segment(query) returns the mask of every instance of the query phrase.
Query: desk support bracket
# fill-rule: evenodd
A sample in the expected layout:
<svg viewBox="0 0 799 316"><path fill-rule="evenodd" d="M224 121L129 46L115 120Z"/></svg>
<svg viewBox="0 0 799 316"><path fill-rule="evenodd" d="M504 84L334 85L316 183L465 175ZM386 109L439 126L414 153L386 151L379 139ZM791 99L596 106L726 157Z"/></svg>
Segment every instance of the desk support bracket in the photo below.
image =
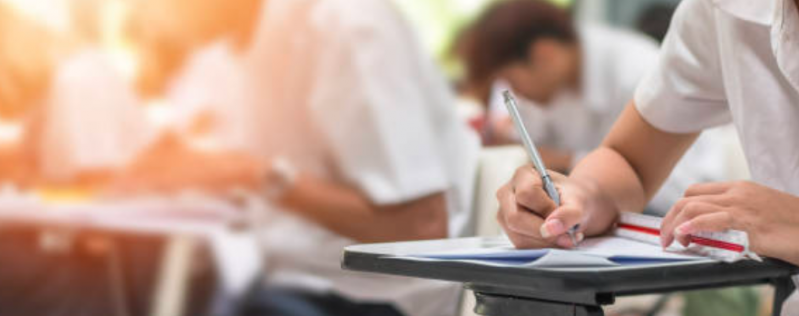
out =
<svg viewBox="0 0 799 316"><path fill-rule="evenodd" d="M796 289L795 285L792 279L788 277L784 278L778 278L771 281L772 286L774 286L775 290L774 298L773 313L774 316L780 316L782 313L782 309L783 305L790 295L792 295Z"/></svg>
<svg viewBox="0 0 799 316"><path fill-rule="evenodd" d="M508 315L529 316L604 316L604 312L600 306L593 306L572 304L568 304L507 296L503 296L475 293L476 300L475 313L485 316L504 316Z"/></svg>

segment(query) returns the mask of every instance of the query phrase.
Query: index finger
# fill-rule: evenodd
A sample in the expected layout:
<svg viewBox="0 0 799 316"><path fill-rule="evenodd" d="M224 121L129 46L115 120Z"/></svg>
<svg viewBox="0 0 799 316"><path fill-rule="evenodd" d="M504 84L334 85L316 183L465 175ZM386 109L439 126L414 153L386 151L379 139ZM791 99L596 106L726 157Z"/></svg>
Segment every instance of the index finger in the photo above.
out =
<svg viewBox="0 0 799 316"><path fill-rule="evenodd" d="M731 185L730 183L714 182L716 183L705 183L695 184L691 186L685 191L684 196L687 197L703 195L716 195L725 193L729 189Z"/></svg>
<svg viewBox="0 0 799 316"><path fill-rule="evenodd" d="M520 234L532 237L539 238L538 230L544 219L528 211L518 204L514 193L513 193L510 185L506 183L497 193L497 198L499 203L500 209L497 215L497 219L501 222L505 224L504 226Z"/></svg>
<svg viewBox="0 0 799 316"><path fill-rule="evenodd" d="M542 180L538 174L531 165L527 165L519 168L514 176L512 188L517 203L526 209L544 218L548 216L557 206L551 198L549 197L544 189Z"/></svg>

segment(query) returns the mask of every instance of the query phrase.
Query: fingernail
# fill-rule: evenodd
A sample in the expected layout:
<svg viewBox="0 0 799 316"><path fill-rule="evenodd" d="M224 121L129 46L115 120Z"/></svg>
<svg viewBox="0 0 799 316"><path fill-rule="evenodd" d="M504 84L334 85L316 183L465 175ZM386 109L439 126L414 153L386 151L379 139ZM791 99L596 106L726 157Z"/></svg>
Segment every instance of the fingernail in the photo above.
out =
<svg viewBox="0 0 799 316"><path fill-rule="evenodd" d="M578 233L577 232L576 237L577 242L581 242L585 239L585 235L582 233Z"/></svg>
<svg viewBox="0 0 799 316"><path fill-rule="evenodd" d="M684 223L675 229L675 234L680 235L686 235L690 234L690 223Z"/></svg>
<svg viewBox="0 0 799 316"><path fill-rule="evenodd" d="M541 225L540 229L540 233L543 238L545 238L545 239L550 237L549 230L548 232L546 223L542 225Z"/></svg>
<svg viewBox="0 0 799 316"><path fill-rule="evenodd" d="M542 235L545 239L551 236L555 236L563 234L565 231L565 227L562 221L558 219L553 219L545 222L545 223L542 227ZM546 235L544 235L544 231L546 231Z"/></svg>

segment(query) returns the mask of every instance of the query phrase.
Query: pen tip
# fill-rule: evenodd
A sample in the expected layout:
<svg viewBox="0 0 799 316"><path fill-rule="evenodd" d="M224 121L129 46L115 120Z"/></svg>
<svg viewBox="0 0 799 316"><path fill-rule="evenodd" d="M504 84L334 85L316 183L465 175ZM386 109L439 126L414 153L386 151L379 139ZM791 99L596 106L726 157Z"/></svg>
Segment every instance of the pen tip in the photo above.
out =
<svg viewBox="0 0 799 316"><path fill-rule="evenodd" d="M504 90L502 93L506 101L509 101L512 97L512 96L509 90Z"/></svg>

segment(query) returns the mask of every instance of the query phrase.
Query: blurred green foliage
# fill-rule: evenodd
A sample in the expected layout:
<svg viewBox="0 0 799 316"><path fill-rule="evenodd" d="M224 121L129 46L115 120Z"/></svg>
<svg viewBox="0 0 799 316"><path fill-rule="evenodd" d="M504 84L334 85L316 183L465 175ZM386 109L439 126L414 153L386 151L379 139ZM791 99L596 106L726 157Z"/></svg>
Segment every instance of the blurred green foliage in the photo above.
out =
<svg viewBox="0 0 799 316"><path fill-rule="evenodd" d="M687 292L684 294L685 302L683 313L684 316L699 316L714 315L737 316L754 316L758 315L760 304L760 296L754 287L737 287L718 290L710 290Z"/></svg>

